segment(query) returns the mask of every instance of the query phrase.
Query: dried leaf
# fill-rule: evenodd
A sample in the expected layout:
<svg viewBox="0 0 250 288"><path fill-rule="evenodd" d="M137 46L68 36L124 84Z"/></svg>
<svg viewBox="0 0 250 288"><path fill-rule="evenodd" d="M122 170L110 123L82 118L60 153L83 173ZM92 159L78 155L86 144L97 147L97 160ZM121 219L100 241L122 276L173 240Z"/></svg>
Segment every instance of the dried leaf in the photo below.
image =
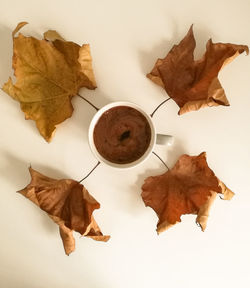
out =
<svg viewBox="0 0 250 288"><path fill-rule="evenodd" d="M234 193L230 190L217 178L212 170L208 167L206 159L206 153L204 152L197 156L182 155L172 169L161 175L147 178L142 188L142 198L146 206L150 207L157 213L159 220L157 226L157 232L159 233L164 231L178 222L181 222L181 216L185 214L198 214L196 221L201 227L203 231L205 230L210 208L217 193L223 193L226 199L230 199L233 197Z"/></svg>
<svg viewBox="0 0 250 288"><path fill-rule="evenodd" d="M249 51L248 46L244 45L238 45L227 43L213 43L211 39L207 41L206 52L200 60L195 61L193 55L196 44L193 32L192 25L187 34L181 42L173 47L164 59L158 59L152 71L146 76L157 84L163 87L171 98L175 101L180 108L179 113L180 115L188 112L197 110L201 108L221 105L230 106L224 91L218 79L218 74L221 69L239 55L245 51L248 55Z"/></svg>
<svg viewBox="0 0 250 288"><path fill-rule="evenodd" d="M25 118L34 120L40 133L47 141L51 140L56 125L71 117L73 110L71 102L72 97L76 95L81 87L85 87L89 89L96 89L96 84L92 66L92 60L89 45L84 45L80 46L72 42L65 41L56 31L50 30L44 33L44 40L39 40L33 37L27 37L19 33L17 37L16 34L27 22L20 22L13 32L13 67L17 81L14 85L11 78L3 85L3 90L16 100L20 102L21 108L25 114Z"/></svg>
<svg viewBox="0 0 250 288"><path fill-rule="evenodd" d="M68 255L75 250L75 241L73 235L73 230L80 233L82 235L98 241L108 241L111 236L104 236L101 232L92 215L93 211L100 208L100 204L90 195L83 185L76 181L71 179L66 179L56 180L43 175L31 168L29 168L31 176L31 181L29 185L19 192L38 206L48 214L54 222L59 225L59 230L63 243L66 255Z"/></svg>

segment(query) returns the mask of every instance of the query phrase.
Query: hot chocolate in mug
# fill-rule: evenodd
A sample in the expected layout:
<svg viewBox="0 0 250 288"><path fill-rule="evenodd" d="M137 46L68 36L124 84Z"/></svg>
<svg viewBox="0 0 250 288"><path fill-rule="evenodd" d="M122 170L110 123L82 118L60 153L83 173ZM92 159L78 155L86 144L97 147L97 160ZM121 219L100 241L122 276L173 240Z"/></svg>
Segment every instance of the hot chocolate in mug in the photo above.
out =
<svg viewBox="0 0 250 288"><path fill-rule="evenodd" d="M151 116L146 113L141 107L134 103L121 101L117 102L113 102L101 108L94 116L90 124L88 133L90 149L99 162L104 163L115 168L132 168L144 162L150 155L156 144L167 145L172 145L173 141L173 136L160 134L156 133L154 124Z"/></svg>

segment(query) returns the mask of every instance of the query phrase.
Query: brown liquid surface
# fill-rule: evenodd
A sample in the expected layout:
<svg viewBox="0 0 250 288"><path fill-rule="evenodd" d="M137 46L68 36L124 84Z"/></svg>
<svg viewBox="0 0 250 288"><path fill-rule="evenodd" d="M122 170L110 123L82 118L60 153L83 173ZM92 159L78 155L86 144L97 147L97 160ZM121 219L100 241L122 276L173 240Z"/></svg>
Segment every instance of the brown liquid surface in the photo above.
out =
<svg viewBox="0 0 250 288"><path fill-rule="evenodd" d="M111 162L121 164L130 163L140 158L145 152L150 144L151 136L151 130L148 122L144 115L132 107L124 106L119 106L112 108L102 114L97 123L94 129L94 142L97 150L104 158Z"/></svg>

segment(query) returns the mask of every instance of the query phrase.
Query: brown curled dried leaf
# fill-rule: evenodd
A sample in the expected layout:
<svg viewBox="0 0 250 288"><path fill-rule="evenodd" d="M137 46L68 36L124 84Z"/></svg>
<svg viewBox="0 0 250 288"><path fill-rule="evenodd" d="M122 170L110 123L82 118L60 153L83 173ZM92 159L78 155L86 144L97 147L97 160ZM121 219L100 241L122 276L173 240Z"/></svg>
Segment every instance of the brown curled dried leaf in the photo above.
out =
<svg viewBox="0 0 250 288"><path fill-rule="evenodd" d="M75 241L73 235L73 231L75 231L86 237L89 237L98 241L108 241L110 237L103 235L92 214L95 209L99 209L100 205L88 192L83 185L76 181L71 179L65 179L57 180L46 176L31 168L29 168L31 176L31 181L29 185L19 192L34 203L48 214L48 215L59 227L60 236L61 236L66 254L68 255L75 250Z"/></svg>
<svg viewBox="0 0 250 288"><path fill-rule="evenodd" d="M196 221L200 226L203 231L205 230L211 206L218 192L219 193L224 194L224 199L230 200L235 194L229 189L217 178L212 170L208 166L206 159L206 153L204 152L197 156L182 155L177 162L174 167L162 175L146 178L142 188L142 193L141 195L145 205L151 207L156 213L159 219L157 226L157 232L159 233L164 231L179 222L181 222L181 216L185 214L196 214L197 216Z"/></svg>
<svg viewBox="0 0 250 288"><path fill-rule="evenodd" d="M229 106L229 102L222 87L218 78L218 75L220 71L225 65L229 63L240 54L244 52L249 53L248 45L239 45L227 43L213 43L211 39L207 41L206 51L202 58L198 60L194 60L194 50L196 46L192 25L187 34L178 45L174 45L165 58L157 60L155 65L151 72L146 76L151 80L165 89L168 94L176 103L180 108L179 115L192 111L198 110L201 108L222 105Z"/></svg>

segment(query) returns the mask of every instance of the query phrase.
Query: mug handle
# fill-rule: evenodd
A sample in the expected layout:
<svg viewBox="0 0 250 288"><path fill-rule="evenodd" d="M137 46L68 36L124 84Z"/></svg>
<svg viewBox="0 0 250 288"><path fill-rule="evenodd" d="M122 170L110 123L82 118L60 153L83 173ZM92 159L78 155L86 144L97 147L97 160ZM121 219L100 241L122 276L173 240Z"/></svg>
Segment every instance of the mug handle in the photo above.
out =
<svg viewBox="0 0 250 288"><path fill-rule="evenodd" d="M174 142L174 137L170 135L160 134L156 134L156 144L161 145L165 145L172 146Z"/></svg>

